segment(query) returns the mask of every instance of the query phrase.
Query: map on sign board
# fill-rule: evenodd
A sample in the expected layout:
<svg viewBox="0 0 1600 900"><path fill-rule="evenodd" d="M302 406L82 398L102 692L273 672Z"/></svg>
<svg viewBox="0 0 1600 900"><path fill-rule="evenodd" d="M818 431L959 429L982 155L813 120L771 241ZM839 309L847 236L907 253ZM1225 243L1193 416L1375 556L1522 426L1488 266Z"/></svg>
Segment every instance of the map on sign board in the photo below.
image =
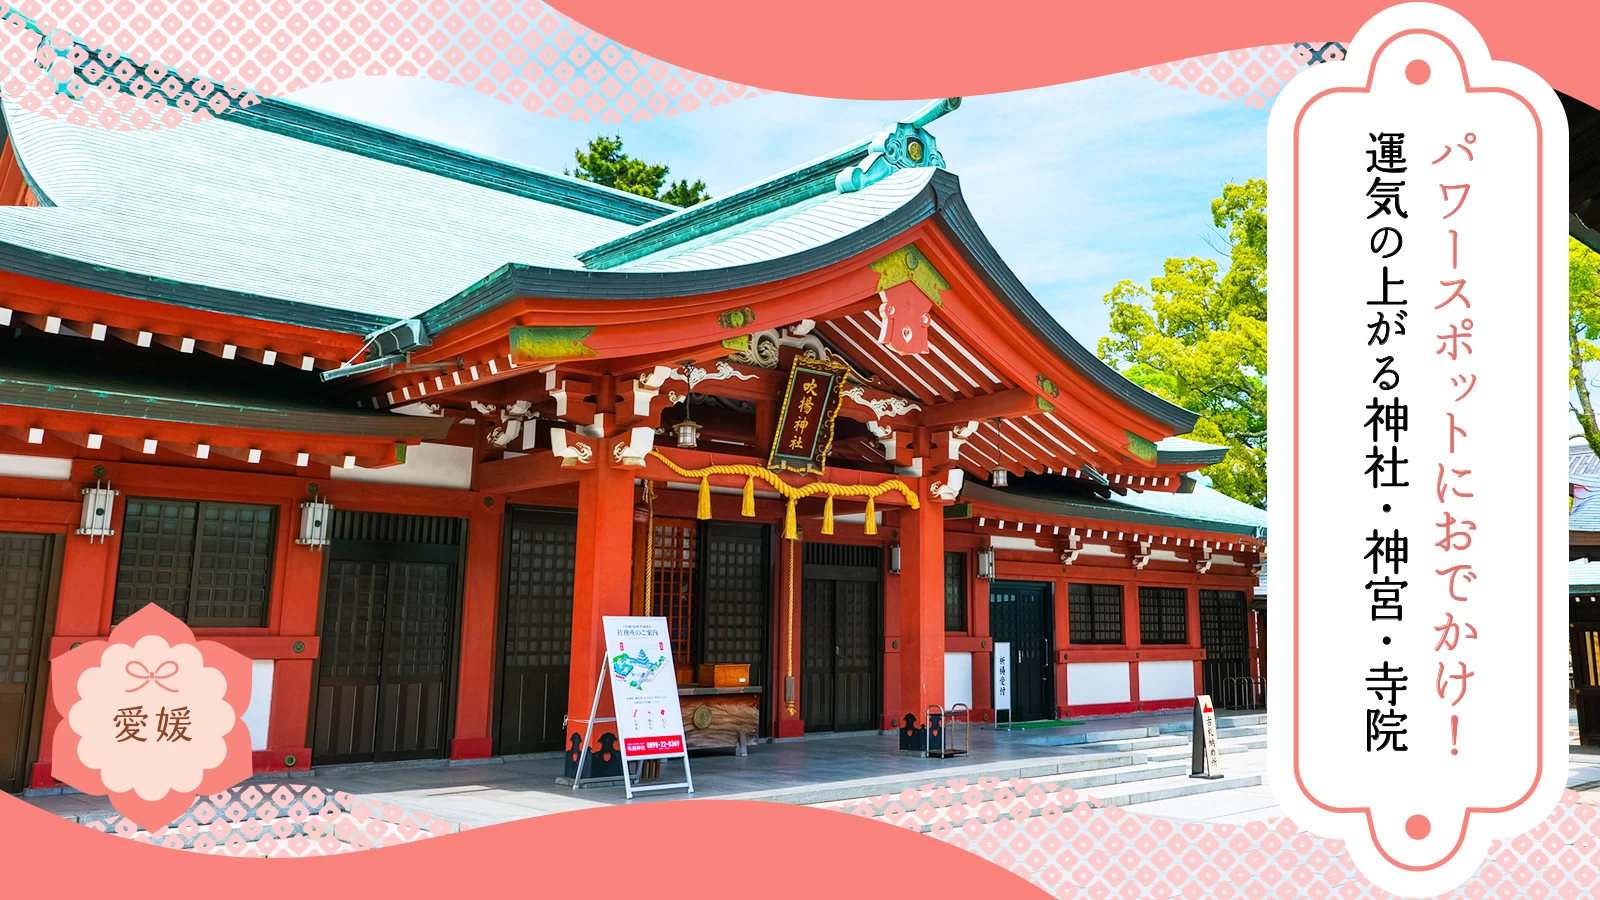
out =
<svg viewBox="0 0 1600 900"><path fill-rule="evenodd" d="M1361 28L1344 62L1316 66L1293 80L1277 100L1269 125L1270 357L1273 371L1269 510L1273 536L1288 549L1274 555L1272 576L1283 610L1271 618L1271 782L1281 804L1299 827L1344 841L1365 876L1390 893L1431 896L1452 890L1478 869L1492 840L1520 834L1546 819L1564 787L1567 734L1564 504L1559 501L1567 433L1556 403L1567 394L1566 120L1557 96L1536 74L1498 60L1462 16L1434 4L1408 3L1382 11Z"/></svg>
<svg viewBox="0 0 1600 900"><path fill-rule="evenodd" d="M603 621L607 651L607 670L615 707L619 739L625 759L632 760L682 755L687 751L667 619L659 617L622 617L604 616Z"/></svg>

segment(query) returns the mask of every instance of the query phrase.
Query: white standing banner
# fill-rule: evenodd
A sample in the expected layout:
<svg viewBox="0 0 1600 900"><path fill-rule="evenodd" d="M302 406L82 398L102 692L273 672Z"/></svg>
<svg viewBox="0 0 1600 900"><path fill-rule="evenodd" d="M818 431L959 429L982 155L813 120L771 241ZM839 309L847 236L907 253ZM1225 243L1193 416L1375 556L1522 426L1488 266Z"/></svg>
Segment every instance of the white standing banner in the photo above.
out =
<svg viewBox="0 0 1600 900"><path fill-rule="evenodd" d="M993 706L996 713L996 722L998 726L998 714L1001 710L1008 712L1008 728L1011 717L1011 673L1010 646L1009 642L996 642L994 646L993 659Z"/></svg>
<svg viewBox="0 0 1600 900"><path fill-rule="evenodd" d="M609 682L612 694L627 797L631 798L635 791L669 789L683 787L693 790L667 619L661 617L603 616L603 628L606 644L602 671L588 728L603 720L597 719L600 687ZM630 762L682 757L685 775L684 783L636 785L629 771ZM591 741L586 733L583 744L586 753ZM583 762L580 754L578 772L581 777Z"/></svg>
<svg viewBox="0 0 1600 900"><path fill-rule="evenodd" d="M1276 102L1269 125L1270 525L1279 550L1272 558L1276 613L1271 619L1270 783L1298 827L1346 842L1362 873L1387 891L1408 896L1446 894L1477 870L1492 839L1522 834L1548 817L1566 780L1564 504L1567 288L1567 126L1558 97L1536 74L1492 58L1476 30L1461 15L1428 3L1407 3L1378 13L1360 30L1343 62L1316 65L1291 81Z"/></svg>

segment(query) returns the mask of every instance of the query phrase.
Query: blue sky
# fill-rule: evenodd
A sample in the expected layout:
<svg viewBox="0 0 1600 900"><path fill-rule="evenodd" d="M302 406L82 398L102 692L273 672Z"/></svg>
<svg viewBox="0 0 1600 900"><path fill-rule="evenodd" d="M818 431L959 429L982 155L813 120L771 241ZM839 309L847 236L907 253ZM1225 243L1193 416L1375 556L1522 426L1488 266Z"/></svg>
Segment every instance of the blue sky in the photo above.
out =
<svg viewBox="0 0 1600 900"><path fill-rule="evenodd" d="M1209 204L1227 182L1265 176L1266 112L1123 73L1049 88L966 98L961 108L930 126L948 166L962 180L963 194L981 227L1028 288L1078 339L1091 348L1107 330L1107 312L1101 298L1123 277L1147 284L1168 256L1215 255ZM866 102L771 94L646 122L606 125L559 120L528 113L466 89L423 79L381 77L334 82L299 91L292 99L467 149L550 171L572 167L572 151L598 133L619 133L629 154L670 165L673 177L702 178L716 197L855 141L922 105L915 102Z"/></svg>

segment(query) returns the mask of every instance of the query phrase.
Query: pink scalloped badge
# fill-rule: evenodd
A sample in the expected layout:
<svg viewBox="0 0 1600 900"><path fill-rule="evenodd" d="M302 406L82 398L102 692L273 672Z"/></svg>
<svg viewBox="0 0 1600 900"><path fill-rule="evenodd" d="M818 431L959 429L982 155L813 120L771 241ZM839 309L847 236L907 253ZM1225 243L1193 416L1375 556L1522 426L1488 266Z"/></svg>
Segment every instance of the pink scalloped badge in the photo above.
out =
<svg viewBox="0 0 1600 900"><path fill-rule="evenodd" d="M82 643L53 661L52 698L64 721L55 729L53 777L87 794L107 795L118 812L149 831L166 825L190 808L196 796L223 792L252 774L251 738L243 719L251 689L251 662L246 656L213 641L196 641L193 632L175 616L150 603L115 626L108 640Z"/></svg>

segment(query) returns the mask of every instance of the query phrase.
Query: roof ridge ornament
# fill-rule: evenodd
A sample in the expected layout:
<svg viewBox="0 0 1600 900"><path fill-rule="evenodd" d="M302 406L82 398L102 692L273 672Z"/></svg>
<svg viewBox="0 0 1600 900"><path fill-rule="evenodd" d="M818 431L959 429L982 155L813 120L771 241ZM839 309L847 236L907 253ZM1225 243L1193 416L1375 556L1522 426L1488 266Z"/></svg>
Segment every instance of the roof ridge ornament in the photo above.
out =
<svg viewBox="0 0 1600 900"><path fill-rule="evenodd" d="M935 138L925 130L925 125L960 107L961 97L951 97L932 102L908 118L886 124L869 142L867 156L839 173L835 181L837 192L844 193L858 191L886 177L898 169L929 167L945 168L945 162L938 150Z"/></svg>

